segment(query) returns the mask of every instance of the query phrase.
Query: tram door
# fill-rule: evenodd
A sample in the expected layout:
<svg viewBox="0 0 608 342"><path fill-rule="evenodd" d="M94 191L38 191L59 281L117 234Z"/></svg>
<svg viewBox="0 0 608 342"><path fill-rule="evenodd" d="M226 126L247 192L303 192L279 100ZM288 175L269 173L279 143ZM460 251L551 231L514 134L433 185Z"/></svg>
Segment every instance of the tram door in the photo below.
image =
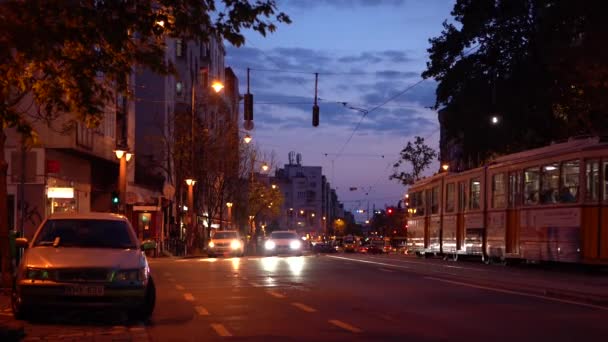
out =
<svg viewBox="0 0 608 342"><path fill-rule="evenodd" d="M519 254L519 242L520 228L519 211L516 209L521 205L522 191L522 176L521 172L509 172L508 197L508 204L506 222L505 242L506 254Z"/></svg>

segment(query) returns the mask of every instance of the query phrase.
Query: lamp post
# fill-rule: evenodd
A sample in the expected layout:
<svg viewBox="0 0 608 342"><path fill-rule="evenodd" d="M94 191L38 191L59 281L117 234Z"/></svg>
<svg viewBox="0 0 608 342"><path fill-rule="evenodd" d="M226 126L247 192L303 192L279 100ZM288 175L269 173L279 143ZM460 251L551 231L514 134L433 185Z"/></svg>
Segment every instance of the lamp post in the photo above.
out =
<svg viewBox="0 0 608 342"><path fill-rule="evenodd" d="M195 216L194 203L193 188L196 181L193 179L189 178L185 180L188 187L188 193L187 197L188 205L188 222L190 226L187 236L190 242L192 236L193 236L195 224Z"/></svg>
<svg viewBox="0 0 608 342"><path fill-rule="evenodd" d="M226 205L228 209L228 229L231 229L232 227L232 211L233 203L231 202L227 202Z"/></svg>
<svg viewBox="0 0 608 342"><path fill-rule="evenodd" d="M119 203L119 213L123 214L125 213L126 197L127 173L127 164L134 155L125 149L118 148L114 151L116 156L119 161L119 177L118 181Z"/></svg>

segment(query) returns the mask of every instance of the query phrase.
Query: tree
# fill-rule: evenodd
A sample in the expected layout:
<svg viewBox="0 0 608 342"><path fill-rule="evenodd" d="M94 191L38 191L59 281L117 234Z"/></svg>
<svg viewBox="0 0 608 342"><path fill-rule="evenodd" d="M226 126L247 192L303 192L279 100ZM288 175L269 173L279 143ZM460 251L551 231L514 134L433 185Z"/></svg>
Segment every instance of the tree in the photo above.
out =
<svg viewBox="0 0 608 342"><path fill-rule="evenodd" d="M408 142L405 148L400 153L401 159L393 165L394 169L394 173L388 179L397 179L404 185L411 185L420 178L421 174L431 163L433 159L437 157L437 153L430 147L424 144L424 138L417 136L416 135L414 143ZM407 163L411 164L412 170L411 172L399 171L398 169L403 163Z"/></svg>
<svg viewBox="0 0 608 342"><path fill-rule="evenodd" d="M453 140L462 146L463 159L471 161L470 166L478 165L496 154L509 153L546 144L575 135L584 134L602 135L608 133L608 48L604 43L608 38L608 32L602 10L604 3L600 1L525 0L519 1L497 0L477 1L457 0L452 12L454 23L444 22L442 35L430 39L429 58L423 77L433 77L438 81L436 107L445 111L446 140ZM500 118L496 125L491 120L493 116Z"/></svg>
<svg viewBox="0 0 608 342"><path fill-rule="evenodd" d="M276 30L275 22L290 23L289 17L282 12L276 13L275 0L261 0L251 4L245 0L213 0L191 1L186 0L70 1L24 1L10 0L0 2L0 119L2 123L0 134L0 245L5 286L10 286L10 267L8 242L6 181L7 167L4 152L7 128L14 128L29 141L35 141L36 135L32 127L35 121L51 123L61 118L68 129L76 122L83 122L89 127L96 127L103 117L104 107L116 99L117 94L130 96L128 76L135 66L141 66L160 73L174 72L173 66L164 59L164 36L205 41L213 35L238 46L245 42L241 29L251 29L265 35Z"/></svg>

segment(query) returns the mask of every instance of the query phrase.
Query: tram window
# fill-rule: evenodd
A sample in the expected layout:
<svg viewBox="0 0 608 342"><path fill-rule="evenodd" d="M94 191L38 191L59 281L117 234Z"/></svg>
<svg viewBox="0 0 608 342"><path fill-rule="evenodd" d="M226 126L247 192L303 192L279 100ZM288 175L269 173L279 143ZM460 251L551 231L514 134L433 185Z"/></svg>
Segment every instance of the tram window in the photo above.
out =
<svg viewBox="0 0 608 342"><path fill-rule="evenodd" d="M463 212L465 208L466 204L466 186L465 182L459 182L458 185L458 212Z"/></svg>
<svg viewBox="0 0 608 342"><path fill-rule="evenodd" d="M585 200L594 202L599 199L599 186L600 182L599 175L600 175L599 170L599 165L600 165L598 160L591 160L586 162L586 175L585 179L586 187L586 191Z"/></svg>
<svg viewBox="0 0 608 342"><path fill-rule="evenodd" d="M492 208L504 208L506 205L505 181L505 175L502 173L493 175L492 180Z"/></svg>
<svg viewBox="0 0 608 342"><path fill-rule="evenodd" d="M577 160L562 163L561 174L561 185L559 195L559 201L562 203L570 203L578 201L579 187L579 173L580 175L579 161Z"/></svg>
<svg viewBox="0 0 608 342"><path fill-rule="evenodd" d="M603 181L603 201L608 201L608 162L604 160L602 170L603 168L603 176L604 174Z"/></svg>
<svg viewBox="0 0 608 342"><path fill-rule="evenodd" d="M455 185L454 183L448 183L446 186L446 198L445 209L446 213L449 213L454 212L455 208L455 202L456 198Z"/></svg>
<svg viewBox="0 0 608 342"><path fill-rule="evenodd" d="M420 191L415 193L416 201L415 216L424 216L425 214L425 207L424 192Z"/></svg>
<svg viewBox="0 0 608 342"><path fill-rule="evenodd" d="M480 179L478 178L473 178L470 182L470 198L469 209L480 209L480 202L481 186Z"/></svg>
<svg viewBox="0 0 608 342"><path fill-rule="evenodd" d="M513 208L521 204L521 188L522 178L520 172L513 172L509 174L509 207Z"/></svg>
<svg viewBox="0 0 608 342"><path fill-rule="evenodd" d="M542 174L541 181L541 189L540 196L541 204L547 204L556 203L558 198L559 188L559 164L555 163L553 164L544 165L541 169Z"/></svg>
<svg viewBox="0 0 608 342"><path fill-rule="evenodd" d="M524 205L533 205L539 202L538 194L539 196L540 178L540 174L539 169L535 167L524 170Z"/></svg>
<svg viewBox="0 0 608 342"><path fill-rule="evenodd" d="M431 214L437 214L439 211L439 187L437 186L433 188L431 194Z"/></svg>

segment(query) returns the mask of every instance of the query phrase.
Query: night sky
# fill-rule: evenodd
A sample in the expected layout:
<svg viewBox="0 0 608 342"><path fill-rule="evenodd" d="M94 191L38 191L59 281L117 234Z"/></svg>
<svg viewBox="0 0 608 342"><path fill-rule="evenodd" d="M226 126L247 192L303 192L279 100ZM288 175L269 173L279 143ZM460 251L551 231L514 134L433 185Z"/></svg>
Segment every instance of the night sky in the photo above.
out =
<svg viewBox="0 0 608 342"><path fill-rule="evenodd" d="M428 39L441 34L442 22L450 17L453 0L278 0L279 9L291 17L293 24L279 26L278 31L265 37L248 32L245 47L237 48L227 45L226 64L233 68L240 80L240 93L246 93L246 68L251 68L250 89L254 97L254 116L255 128L252 134L259 149L267 154L275 153L279 167L288 162L288 151L300 153L305 166L320 166L347 209L354 212L359 208L382 208L386 205L395 205L405 192L405 187L388 179L399 156L399 151L416 135L424 137L429 145L437 150L439 137L437 113L429 108L435 101L435 83L432 79L420 82L427 60ZM311 125L315 72L319 73L320 126L315 128ZM439 168L436 161L426 173L431 174ZM366 214L358 214L358 221L365 220Z"/></svg>

